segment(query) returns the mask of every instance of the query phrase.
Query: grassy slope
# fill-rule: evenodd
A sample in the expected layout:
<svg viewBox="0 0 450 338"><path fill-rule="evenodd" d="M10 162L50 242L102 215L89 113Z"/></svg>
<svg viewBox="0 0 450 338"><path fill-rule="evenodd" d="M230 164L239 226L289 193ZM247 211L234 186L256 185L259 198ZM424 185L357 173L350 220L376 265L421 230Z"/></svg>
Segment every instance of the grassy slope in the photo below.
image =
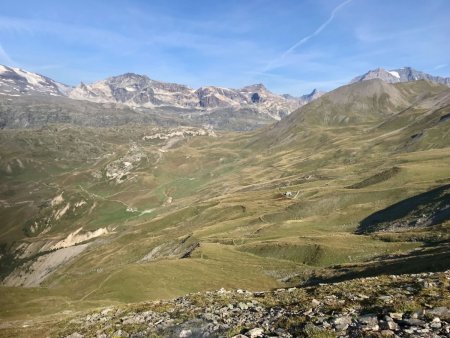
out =
<svg viewBox="0 0 450 338"><path fill-rule="evenodd" d="M406 238L395 241L354 234L359 222L374 212L399 201L450 181L449 123L438 119L448 108L425 110L430 116L422 127L413 119L403 119L399 127L387 127L371 114L369 121L358 117L354 123L328 117L322 121L317 115L307 128L291 123L295 115L277 126L252 134L222 134L219 138L195 137L183 140L158 157L160 144L141 140L148 131L147 127L128 127L98 130L73 128L46 129L41 131L1 131L1 198L14 206L0 209L2 221L0 232L0 242L43 240L60 237L81 226L90 230L107 226L115 228L114 233L96 241L90 248L45 281L41 288L0 288L0 317L9 320L32 316L53 314L65 309L73 311L114 303L173 297L189 292L223 287L264 289L286 285L283 281L297 275L308 275L333 265L366 261L380 255L401 253L419 247L422 242L411 242ZM24 238L22 230L24 222L17 215L31 218L39 214L39 206L62 191L67 196L81 196L90 203L83 213L62 218L49 232L36 238ZM117 184L91 175L103 171L107 163L125 156L134 141L145 156L133 170L134 179ZM178 240L191 233L201 244L188 259L160 259L155 262L137 263L155 247L170 240ZM388 107L387 114L396 121L393 111L413 96L410 92L430 91L434 96L444 91L441 87L415 83L415 87L396 86L394 102L384 97L376 106ZM394 168L400 172L357 189L347 187ZM315 110L307 106L300 114L313 114ZM138 208L138 213L126 212L126 206ZM285 191L292 191L294 198L283 197ZM424 136L411 140L412 135L421 132ZM168 195L174 198L171 204L166 203ZM140 216L141 211L154 210ZM17 157L25 167L18 166Z"/></svg>

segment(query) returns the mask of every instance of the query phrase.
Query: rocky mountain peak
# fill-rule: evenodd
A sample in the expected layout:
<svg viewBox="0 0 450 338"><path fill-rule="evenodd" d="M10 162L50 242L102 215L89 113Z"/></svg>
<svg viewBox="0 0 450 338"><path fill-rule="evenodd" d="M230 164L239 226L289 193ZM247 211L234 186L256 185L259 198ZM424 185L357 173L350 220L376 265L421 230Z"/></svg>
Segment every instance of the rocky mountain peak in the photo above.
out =
<svg viewBox="0 0 450 338"><path fill-rule="evenodd" d="M129 72L130 73L125 73L120 75L109 77L111 78L106 79L106 81L112 83L116 83L124 81L131 81L140 82L138 81L146 82L153 81L148 76Z"/></svg>
<svg viewBox="0 0 450 338"><path fill-rule="evenodd" d="M400 82L400 75L395 71L388 71L383 68L376 68L376 69L368 71L368 72L364 74L353 79L351 82L352 83L358 82L366 80L376 79L380 79L388 83L393 83Z"/></svg>
<svg viewBox="0 0 450 338"><path fill-rule="evenodd" d="M86 91L87 87L85 83L81 81L78 87L82 89L85 89Z"/></svg>
<svg viewBox="0 0 450 338"><path fill-rule="evenodd" d="M301 96L300 99L304 101L306 103L308 103L318 98L324 94L326 93L324 92L322 92L315 88L315 89L312 90L311 93Z"/></svg>
<svg viewBox="0 0 450 338"><path fill-rule="evenodd" d="M259 84L255 84L243 87L241 90L241 91L248 92L259 92L268 91L266 87L261 83L257 83Z"/></svg>
<svg viewBox="0 0 450 338"><path fill-rule="evenodd" d="M39 74L30 72L19 68L11 67L0 65L0 94L14 96L36 94L45 94L55 96L64 96L70 87Z"/></svg>
<svg viewBox="0 0 450 338"><path fill-rule="evenodd" d="M353 83L367 80L376 79L380 79L387 83L391 83L406 82L420 80L426 80L450 86L450 78L435 76L419 71L418 71L411 67L407 66L401 68L389 70L385 70L384 68L378 68L371 70L364 74L354 78L350 83Z"/></svg>

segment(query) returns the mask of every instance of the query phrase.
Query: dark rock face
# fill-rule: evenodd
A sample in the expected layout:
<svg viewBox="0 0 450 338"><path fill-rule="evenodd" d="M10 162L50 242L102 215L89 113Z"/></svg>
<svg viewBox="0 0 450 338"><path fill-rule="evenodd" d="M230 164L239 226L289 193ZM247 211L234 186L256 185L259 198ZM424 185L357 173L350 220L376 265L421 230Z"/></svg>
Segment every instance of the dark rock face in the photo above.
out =
<svg viewBox="0 0 450 338"><path fill-rule="evenodd" d="M317 89L314 89L310 94L304 95L299 99L303 100L306 103L308 103L313 101L325 94L325 92L318 91Z"/></svg>
<svg viewBox="0 0 450 338"><path fill-rule="evenodd" d="M425 227L440 224L450 219L450 185L448 184L424 193L406 199L373 214L361 221L357 231L359 233L365 233L383 230L384 231L406 229L414 227Z"/></svg>
<svg viewBox="0 0 450 338"><path fill-rule="evenodd" d="M251 101L254 103L259 103L261 99L258 93L255 93L251 95Z"/></svg>

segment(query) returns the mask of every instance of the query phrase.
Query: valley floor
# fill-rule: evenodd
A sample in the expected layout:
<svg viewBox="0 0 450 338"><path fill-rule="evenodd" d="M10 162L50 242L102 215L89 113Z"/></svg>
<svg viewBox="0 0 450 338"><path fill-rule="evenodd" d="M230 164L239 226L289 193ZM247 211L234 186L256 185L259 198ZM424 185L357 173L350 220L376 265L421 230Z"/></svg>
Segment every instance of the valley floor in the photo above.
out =
<svg viewBox="0 0 450 338"><path fill-rule="evenodd" d="M169 128L146 125L127 125L109 128L93 128L70 125L49 125L39 129L0 130L0 279L0 326L4 335L62 335L75 332L79 324L81 334L96 334L97 330L113 336L119 330L174 335L182 323L214 334L235 334L256 327L270 333L280 327L286 335L304 334L309 328L295 321L300 312L300 321L337 328L347 325L346 330L360 330L359 318L366 313L374 313L369 322L383 330L383 308L372 308L362 299L346 310L348 300L343 291L332 300L335 308L315 307L310 313L317 317L306 320L312 298L300 298L328 288L317 283L342 282L351 288L353 278L374 277L379 279L356 280L355 293L366 295L366 286L394 282L393 274L410 286L385 295L367 290L367 297L389 296L394 302L390 311L401 311L406 317L392 318L406 335L410 326L445 335L447 324L427 321L412 326L408 316L422 308L448 306L448 273L441 273L450 269L450 135L449 131L450 93L447 87L421 81L391 85L378 81L366 82L342 87L305 106L274 125L249 133L214 132L210 129L184 126ZM217 298L222 287L228 290L245 289L251 293L232 292L228 310L211 305L212 317L201 319L197 327L190 320L200 316L201 304L186 307L187 312L171 319L171 311L161 317L154 305L143 305L151 314L124 319L132 307L127 304L158 300L168 309L178 309L176 301L164 301L200 291L199 300L209 306L208 297ZM306 286L311 288L294 289L292 302L284 306L284 295L292 294L281 290L273 306L268 303L249 309L255 291ZM100 321L80 320L66 330L53 324L104 307L114 307L110 315L95 315ZM245 320L248 312L260 315L252 327ZM422 287L418 279L428 279L439 287ZM237 321L222 322L221 310ZM332 311L351 318L336 322ZM325 295L317 295L320 304L329 304ZM121 320L137 320L129 329ZM240 297L248 297L239 311ZM434 273L415 277L411 273ZM412 304L402 310L401 304ZM270 290L266 295L278 295Z"/></svg>

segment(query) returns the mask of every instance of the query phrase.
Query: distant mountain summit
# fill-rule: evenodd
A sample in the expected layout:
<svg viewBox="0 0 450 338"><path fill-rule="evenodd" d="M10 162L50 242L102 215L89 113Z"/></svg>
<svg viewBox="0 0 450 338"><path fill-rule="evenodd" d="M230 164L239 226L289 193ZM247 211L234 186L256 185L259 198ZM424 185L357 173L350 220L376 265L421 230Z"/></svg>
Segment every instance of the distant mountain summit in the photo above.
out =
<svg viewBox="0 0 450 338"><path fill-rule="evenodd" d="M399 69L387 70L382 68L378 68L370 71L353 79L350 83L353 83L367 80L376 79L380 79L388 83L393 83L414 81L419 80L426 80L431 81L450 86L450 78L446 77L434 76L414 69L410 67L404 67Z"/></svg>
<svg viewBox="0 0 450 338"><path fill-rule="evenodd" d="M86 85L82 83L69 93L69 98L104 103L108 102L124 104L133 107L151 108L156 107L173 107L197 111L224 109L238 110L242 109L251 110L267 116L272 119L278 120L318 96L314 93L314 97L307 95L308 99L297 98L279 95L271 92L262 84L254 84L238 89L213 86L205 86L195 90L184 85L155 81L144 75L128 73L112 77Z"/></svg>
<svg viewBox="0 0 450 338"><path fill-rule="evenodd" d="M17 68L0 65L0 94L15 96L37 94L35 93L57 96L66 95L70 89L70 87L41 75Z"/></svg>
<svg viewBox="0 0 450 338"><path fill-rule="evenodd" d="M83 123L76 106L84 107L97 114L107 116L113 106L121 111L124 116L104 117L104 123L96 122L96 125L107 125L127 122L157 121L176 125L182 123L213 126L214 128L232 130L251 130L280 119L307 103L317 98L321 93L315 90L310 94L299 97L272 93L261 83L247 86L237 89L214 86L206 86L196 89L180 84L153 80L147 76L133 73L127 73L87 84L82 82L76 87L67 86L42 75L17 68L0 66L0 102L8 102L9 111L0 112L0 126L21 125L33 126L41 125L47 121L57 122L74 120ZM29 102L40 102L39 107ZM55 111L66 112L56 114ZM43 109L42 103L48 108Z"/></svg>
<svg viewBox="0 0 450 338"><path fill-rule="evenodd" d="M307 103L308 103L317 99L323 95L325 94L325 92L319 91L316 89L314 89L311 93L301 96L301 100L302 100Z"/></svg>
<svg viewBox="0 0 450 338"><path fill-rule="evenodd" d="M82 83L71 91L68 96L73 99L105 103L106 102L121 103L129 106L138 107L149 107L171 105L178 107L190 107L195 104L196 98L194 91L186 86L172 83L161 82L153 80L146 76L132 73L126 73L126 74L115 76L89 84Z"/></svg>

